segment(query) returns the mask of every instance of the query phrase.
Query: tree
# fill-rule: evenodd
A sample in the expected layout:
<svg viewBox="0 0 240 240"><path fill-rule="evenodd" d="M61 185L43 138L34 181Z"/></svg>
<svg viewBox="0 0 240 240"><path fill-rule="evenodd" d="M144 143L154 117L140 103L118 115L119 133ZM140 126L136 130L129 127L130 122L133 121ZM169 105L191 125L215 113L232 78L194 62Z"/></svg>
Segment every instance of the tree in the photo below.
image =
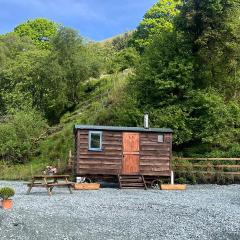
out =
<svg viewBox="0 0 240 240"><path fill-rule="evenodd" d="M176 21L176 28L183 33L188 42L191 47L191 52L195 58L195 86L198 88L215 87L227 94L232 94L233 91L239 90L240 77L239 72L240 63L239 59L240 53L240 23L239 19L240 11L240 4L238 0L217 0L209 1L205 0L201 1L195 0L189 0L184 2L183 6L180 8L181 12Z"/></svg>
<svg viewBox="0 0 240 240"><path fill-rule="evenodd" d="M45 49L49 48L49 42L51 39L57 32L59 25L56 23L47 19L41 18L37 18L33 20L29 20L26 22L21 24L16 27L15 26L14 32L21 36L21 37L26 36L33 40L34 43L39 47Z"/></svg>
<svg viewBox="0 0 240 240"><path fill-rule="evenodd" d="M136 79L131 83L134 84L138 93L139 102L140 106L162 107L178 102L187 98L188 94L187 93L192 89L193 73L193 60L189 53L188 45L185 42L181 34L174 32L167 32L156 36L151 45L146 50L142 58L141 64L137 69Z"/></svg>
<svg viewBox="0 0 240 240"><path fill-rule="evenodd" d="M0 149L1 159L2 159L10 163L23 163L27 161L33 154L36 147L35 140L37 139L47 126L45 121L39 112L32 109L29 109L24 111L18 111L13 114L8 121L4 123L0 123L0 136L1 134L0 143Z"/></svg>
<svg viewBox="0 0 240 240"><path fill-rule="evenodd" d="M14 33L8 33L4 35L0 35L0 61L1 65L0 66L3 67L3 64L6 63L7 59L11 59L15 58L18 54L20 54L25 51L33 49L35 49L35 47L31 39L27 37L20 37L18 34Z"/></svg>
<svg viewBox="0 0 240 240"><path fill-rule="evenodd" d="M154 36L156 35L160 35L162 32L171 31L173 30L173 21L175 16L179 13L178 6L181 5L182 0L160 0L150 8L144 16L143 20L140 23L136 31L133 36L133 41L135 46L142 51L143 49L151 43Z"/></svg>
<svg viewBox="0 0 240 240"><path fill-rule="evenodd" d="M51 45L52 43L52 60L58 62L62 68L64 72L64 78L63 80L67 86L67 93L68 105L69 109L74 108L78 104L79 98L78 89L80 85L90 77L98 77L99 73L100 64L98 64L97 57L88 45L84 44L82 39L77 32L71 29L67 28L60 28L57 34L52 40Z"/></svg>
<svg viewBox="0 0 240 240"><path fill-rule="evenodd" d="M129 47L120 51L115 53L115 54L112 58L112 62L110 65L110 71L108 72L115 72L122 71L128 68L133 68L137 66L140 60L139 53L135 50L137 49Z"/></svg>
<svg viewBox="0 0 240 240"><path fill-rule="evenodd" d="M131 87L135 88L137 99L137 108L150 112L153 126L168 126L173 128L175 133L175 144L183 146L207 146L206 150L211 150L215 147L228 150L233 142L239 142L240 136L239 117L240 113L239 100L239 73L240 67L239 36L239 4L236 0L206 1L189 0L184 2L179 14L173 19L174 26L172 31L167 30L148 38L150 42L143 55L141 63L137 70L137 75L131 82Z"/></svg>
<svg viewBox="0 0 240 240"><path fill-rule="evenodd" d="M125 32L125 33L120 35L116 37L112 40L112 44L115 50L118 51L122 50L128 47L129 47L129 43L133 35L133 31L128 31L130 32Z"/></svg>

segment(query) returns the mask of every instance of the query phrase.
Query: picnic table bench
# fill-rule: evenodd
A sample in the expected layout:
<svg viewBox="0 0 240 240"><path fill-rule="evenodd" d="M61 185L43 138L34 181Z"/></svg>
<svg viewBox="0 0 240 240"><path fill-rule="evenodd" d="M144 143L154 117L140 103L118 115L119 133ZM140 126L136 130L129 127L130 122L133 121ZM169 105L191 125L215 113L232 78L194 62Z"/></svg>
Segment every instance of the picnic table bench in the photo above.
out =
<svg viewBox="0 0 240 240"><path fill-rule="evenodd" d="M71 182L67 179L69 179L69 175L37 175L32 177L32 181L26 185L28 186L27 194L31 194L30 193L33 187L41 187L46 188L49 196L52 196L52 191L54 187L66 187L68 188L70 193L72 194L72 190L71 189L73 182Z"/></svg>

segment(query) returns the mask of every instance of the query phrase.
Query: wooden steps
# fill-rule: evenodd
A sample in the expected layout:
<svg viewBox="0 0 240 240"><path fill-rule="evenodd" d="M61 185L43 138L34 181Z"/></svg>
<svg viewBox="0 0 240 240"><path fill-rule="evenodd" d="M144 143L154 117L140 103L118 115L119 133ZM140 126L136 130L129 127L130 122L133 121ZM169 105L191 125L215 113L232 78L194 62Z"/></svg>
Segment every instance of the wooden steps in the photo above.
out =
<svg viewBox="0 0 240 240"><path fill-rule="evenodd" d="M119 185L120 189L147 189L145 181L143 176L141 175L118 175L118 177Z"/></svg>

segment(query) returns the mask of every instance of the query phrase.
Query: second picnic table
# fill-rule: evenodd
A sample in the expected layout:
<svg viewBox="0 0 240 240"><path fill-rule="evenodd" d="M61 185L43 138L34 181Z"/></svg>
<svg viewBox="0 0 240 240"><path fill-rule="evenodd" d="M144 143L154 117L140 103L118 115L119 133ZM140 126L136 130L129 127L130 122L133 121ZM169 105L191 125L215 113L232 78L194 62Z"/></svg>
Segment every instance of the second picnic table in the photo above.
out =
<svg viewBox="0 0 240 240"><path fill-rule="evenodd" d="M52 189L55 187L66 187L68 188L70 193L72 193L72 192L71 188L73 183L69 181L69 175L37 175L32 177L32 181L29 183L28 184L28 188L29 186L27 193L28 194L30 193L33 187L42 187L46 188L49 196L53 195L52 194Z"/></svg>

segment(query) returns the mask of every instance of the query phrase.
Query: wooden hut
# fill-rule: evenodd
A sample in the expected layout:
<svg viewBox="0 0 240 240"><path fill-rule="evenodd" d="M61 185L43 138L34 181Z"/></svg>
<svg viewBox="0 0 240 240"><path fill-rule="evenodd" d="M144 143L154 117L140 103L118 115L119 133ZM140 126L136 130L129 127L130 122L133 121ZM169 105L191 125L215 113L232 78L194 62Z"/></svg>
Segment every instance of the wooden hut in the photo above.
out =
<svg viewBox="0 0 240 240"><path fill-rule="evenodd" d="M120 187L127 187L132 188L139 187L146 187L145 180L152 181L162 176L170 176L171 166L172 144L172 130L167 128L152 128L130 127L97 126L81 125L75 125L74 129L76 150L75 170L76 176L88 177L96 179L104 179L108 177L114 177L119 180Z"/></svg>

